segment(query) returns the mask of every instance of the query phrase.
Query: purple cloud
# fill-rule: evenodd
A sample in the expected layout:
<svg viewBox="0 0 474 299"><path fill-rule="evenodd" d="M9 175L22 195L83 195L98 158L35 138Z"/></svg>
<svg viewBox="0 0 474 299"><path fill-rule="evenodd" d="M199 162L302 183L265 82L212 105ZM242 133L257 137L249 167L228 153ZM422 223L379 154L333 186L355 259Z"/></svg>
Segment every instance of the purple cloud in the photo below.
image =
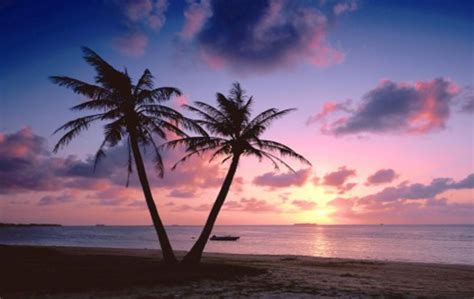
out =
<svg viewBox="0 0 474 299"><path fill-rule="evenodd" d="M171 197L182 198L191 198L195 196L195 192L186 190L175 190L177 189L173 190L167 195Z"/></svg>
<svg viewBox="0 0 474 299"><path fill-rule="evenodd" d="M427 185L418 183L412 184L405 182L395 187L388 187L377 193L363 197L360 201L365 202L373 200L389 202L387 201L405 200L409 199L413 200L418 199L424 199L433 198L442 193L448 190L467 189L474 189L474 174L470 174L465 178L457 182L450 178L434 178L431 183Z"/></svg>
<svg viewBox="0 0 474 299"><path fill-rule="evenodd" d="M445 198L437 199L429 199L414 202L410 201L397 201L386 203L382 203L374 201L361 205L358 198L336 198L328 203L328 205L336 208L336 211L330 216L342 222L347 221L365 223L393 223L397 224L418 223L473 223L474 203L450 203Z"/></svg>
<svg viewBox="0 0 474 299"><path fill-rule="evenodd" d="M134 32L118 38L115 41L115 48L122 54L128 56L135 57L139 57L143 55L148 44L148 38L145 34L138 32Z"/></svg>
<svg viewBox="0 0 474 299"><path fill-rule="evenodd" d="M444 129L450 114L450 107L453 103L453 98L460 94L460 89L455 83L443 78L439 78L429 81L418 81L414 84L408 83L398 83L387 80L383 81L376 87L366 94L356 109L347 116L341 117L330 123L324 123L320 129L324 133L339 135L345 135L363 133L397 133L424 134Z"/></svg>
<svg viewBox="0 0 474 299"><path fill-rule="evenodd" d="M166 20L165 13L168 7L168 0L128 0L126 1L122 1L121 4L123 11L129 22L136 24L140 24L155 30L159 30L164 24Z"/></svg>
<svg viewBox="0 0 474 299"><path fill-rule="evenodd" d="M44 196L39 200L38 205L43 206L55 205L60 204L72 202L74 199L73 195L69 194L61 194L63 195L55 196L50 195Z"/></svg>
<svg viewBox="0 0 474 299"><path fill-rule="evenodd" d="M197 206L193 206L186 204L185 204L177 206L171 205L169 206L175 206L169 211L174 212L180 212L195 211L199 212L210 211L211 207L211 206L207 204L202 204Z"/></svg>
<svg viewBox="0 0 474 299"><path fill-rule="evenodd" d="M392 169L381 169L376 172L368 177L366 183L364 184L368 186L371 185L378 185L383 184L390 183L395 180L398 176L394 170Z"/></svg>
<svg viewBox="0 0 474 299"><path fill-rule="evenodd" d="M260 200L253 198L248 199L244 198L241 198L240 201L227 201L224 205L222 209L232 211L238 211L257 212L255 213L264 212L282 212L276 205L269 203L265 200Z"/></svg>
<svg viewBox="0 0 474 299"><path fill-rule="evenodd" d="M65 189L94 191L101 192L105 190L115 188L119 190L124 189L127 177L126 163L127 157L127 147L121 144L107 151L107 155L99 164L95 172L93 171L94 161L92 156L83 160L71 155L65 158L56 157L51 155L45 138L34 134L31 129L26 128L17 132L8 134L0 133L0 194L10 194L34 191L57 191ZM166 171L165 178L160 180L154 169L152 151L148 151L144 158L149 180L152 187L159 187L179 190L193 186L193 190L186 191L195 192L200 189L215 188L220 187L226 172L217 165L211 165L204 159L196 159L191 163L184 164L174 171ZM182 152L177 151L163 152L164 165L168 168L181 157ZM130 189L142 190L135 172L130 177ZM233 185L233 189L239 191L242 187L243 181L242 177L237 177Z"/></svg>
<svg viewBox="0 0 474 299"><path fill-rule="evenodd" d="M354 183L348 183L347 181L352 177L356 176L356 171L353 169L349 169L344 166L335 171L329 173L324 176L321 184L327 186L335 188L338 190L339 194L342 194L354 188L358 184ZM314 182L320 182L318 180Z"/></svg>
<svg viewBox="0 0 474 299"><path fill-rule="evenodd" d="M458 111L462 113L473 114L474 112L474 88L470 86L464 89L463 93L459 96L458 101L459 110Z"/></svg>
<svg viewBox="0 0 474 299"><path fill-rule="evenodd" d="M315 3L297 2L277 0L231 0L223 1L209 0L211 1L191 2L185 12L186 21L181 34L190 44L195 46L201 58L209 65L214 68L227 68L239 72L261 72L283 67L306 63L319 67L326 67L333 64L341 63L344 59L344 54L330 46L326 39L328 28L331 23L328 19L334 19L336 14L331 11L330 15L324 15ZM336 10L341 13L345 11L350 11L352 7L339 6Z"/></svg>
<svg viewBox="0 0 474 299"><path fill-rule="evenodd" d="M293 186L301 186L305 184L311 173L311 169L301 169L295 173L291 172L284 173L282 174L278 174L271 172L266 173L262 175L258 176L253 179L253 184L260 186L266 186L272 188L281 188Z"/></svg>
<svg viewBox="0 0 474 299"><path fill-rule="evenodd" d="M405 182L395 187L388 187L379 192L362 197L344 198L337 198L329 202L328 205L336 207L336 211L331 216L339 219L351 221L397 223L434 223L438 222L461 223L473 223L474 203L466 203L450 202L445 198L436 198L442 193L449 190L474 189L474 174L470 174L462 180L456 181L450 178L436 178L429 184L421 184L419 183L409 184Z"/></svg>
<svg viewBox="0 0 474 299"><path fill-rule="evenodd" d="M336 112L340 111L348 113L353 112L352 106L352 102L350 99L343 102L337 103L339 102L334 102L330 101L325 103L324 102L323 109L315 115L308 118L307 122L306 120L306 125L311 125L311 124L320 122L325 121L328 116Z"/></svg>
<svg viewBox="0 0 474 299"><path fill-rule="evenodd" d="M333 11L335 15L341 15L341 14L357 10L358 6L356 1L354 0L352 0L350 1L338 3L333 7Z"/></svg>
<svg viewBox="0 0 474 299"><path fill-rule="evenodd" d="M145 52L148 42L148 38L145 32L150 29L157 32L164 26L166 19L165 14L168 7L168 0L126 0L117 2L126 18L125 26L127 27L127 32L122 36L115 39L114 46L116 50L120 53L127 56L136 57L142 56Z"/></svg>

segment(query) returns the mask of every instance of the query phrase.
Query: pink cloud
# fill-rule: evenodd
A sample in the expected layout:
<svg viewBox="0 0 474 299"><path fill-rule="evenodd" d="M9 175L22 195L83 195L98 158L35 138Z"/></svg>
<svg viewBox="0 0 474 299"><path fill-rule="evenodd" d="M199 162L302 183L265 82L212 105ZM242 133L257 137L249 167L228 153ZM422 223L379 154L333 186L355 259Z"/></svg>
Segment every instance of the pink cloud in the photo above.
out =
<svg viewBox="0 0 474 299"><path fill-rule="evenodd" d="M123 5L124 14L128 18L130 22L138 23L142 23L148 26L153 29L158 30L164 25L166 19L164 15L168 7L168 0L132 0L130 1L126 1Z"/></svg>
<svg viewBox="0 0 474 299"><path fill-rule="evenodd" d="M357 10L358 6L356 1L355 0L351 0L349 1L336 4L333 8L333 11L335 15L340 15L344 13L353 11Z"/></svg>
<svg viewBox="0 0 474 299"><path fill-rule="evenodd" d="M281 188L295 186L301 186L305 184L311 173L311 169L310 168L306 169L302 169L296 172L297 173L290 172L279 174L273 172L269 172L254 178L253 181L254 184L260 186L266 186L272 188Z"/></svg>
<svg viewBox="0 0 474 299"><path fill-rule="evenodd" d="M124 1L118 2L127 20L125 23L128 32L114 40L114 48L120 53L127 56L136 57L142 56L144 54L148 44L148 36L144 33L148 28L158 32L164 25L166 21L165 13L166 13L168 6L168 0L128 0Z"/></svg>
<svg viewBox="0 0 474 299"><path fill-rule="evenodd" d="M115 40L115 47L118 51L124 55L134 57L138 57L143 55L148 44L148 37L144 34L137 32L124 36L120 37Z"/></svg>
<svg viewBox="0 0 474 299"><path fill-rule="evenodd" d="M74 200L74 196L72 194L66 193L58 196L48 195L44 196L39 200L38 205L43 206L47 206L61 204L72 202Z"/></svg>
<svg viewBox="0 0 474 299"><path fill-rule="evenodd" d="M290 203L295 206L299 208L301 210L313 210L317 207L317 203L313 202L315 201L303 200L294 200Z"/></svg>
<svg viewBox="0 0 474 299"><path fill-rule="evenodd" d="M326 174L323 178L322 185L332 187L337 189L340 195L354 188L358 184L346 182L352 177L356 177L356 171L353 169L349 169L344 166L343 167L339 167L339 169L333 172Z"/></svg>
<svg viewBox="0 0 474 299"><path fill-rule="evenodd" d="M347 100L344 102L339 102L341 103L330 101L329 101L323 104L323 106L322 110L315 115L308 118L306 122L307 126L308 125L322 121L332 114L338 111L342 111L348 113L353 111L351 108L352 102L351 100Z"/></svg>
<svg viewBox="0 0 474 299"><path fill-rule="evenodd" d="M216 1L191 2L185 12L186 22L181 34L185 42L190 46L195 48L200 58L212 68L217 69L227 68L233 71L243 73L264 72L279 68L298 65L305 63L320 67L327 67L334 64L342 63L345 55L340 51L332 47L326 40L328 28L332 22L314 5L307 3L299 2L294 5L287 1L275 0L257 2L253 8L253 13L249 14L245 3L237 1L232 3ZM234 22L227 15L228 10L232 10Z"/></svg>
<svg viewBox="0 0 474 299"><path fill-rule="evenodd" d="M407 181L394 187L389 187L385 188L381 191L361 197L345 198L337 198L329 202L328 205L335 207L336 211L331 215L336 219L349 222L370 223L378 223L382 222L387 223L474 223L472 216L474 209L474 203L464 203L450 202L445 198L438 198L442 193L448 190L465 190L474 189L474 174L470 174L463 179L456 181L450 178L436 178L429 184L422 184L418 183L410 184Z"/></svg>
<svg viewBox="0 0 474 299"><path fill-rule="evenodd" d="M173 212L190 212L188 211L203 212L210 211L211 207L211 206L207 204L203 204L195 206L192 206L187 204L183 204L183 205L176 206L171 209L170 211Z"/></svg>
<svg viewBox="0 0 474 299"><path fill-rule="evenodd" d="M376 172L368 177L366 183L364 184L368 186L371 185L377 185L389 183L393 182L398 176L398 174L392 169L381 169Z"/></svg>
<svg viewBox="0 0 474 299"><path fill-rule="evenodd" d="M151 12L153 8L153 4L152 1L148 0L137 0L133 1L127 1L124 7L124 11L126 15L129 19L133 21L137 21L147 16Z"/></svg>
<svg viewBox="0 0 474 299"><path fill-rule="evenodd" d="M188 39L192 38L196 33L200 31L203 26L205 22L212 14L210 7L210 0L201 0L200 4L196 2L191 2L184 12L185 20L185 24L180 34L183 38Z"/></svg>
<svg viewBox="0 0 474 299"><path fill-rule="evenodd" d="M258 213L263 212L261 213L268 212L281 212L281 209L277 205L269 203L265 200L259 200L255 198L245 199L247 198L241 198L240 201L228 201L224 204L223 209L230 211L242 211Z"/></svg>

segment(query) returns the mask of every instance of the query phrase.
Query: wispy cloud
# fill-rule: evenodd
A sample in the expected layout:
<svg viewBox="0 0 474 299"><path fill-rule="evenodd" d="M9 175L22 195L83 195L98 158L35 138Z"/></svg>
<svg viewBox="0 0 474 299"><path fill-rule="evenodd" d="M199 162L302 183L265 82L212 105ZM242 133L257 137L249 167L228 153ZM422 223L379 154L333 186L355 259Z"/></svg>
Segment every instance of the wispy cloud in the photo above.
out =
<svg viewBox="0 0 474 299"><path fill-rule="evenodd" d="M125 1L117 1L117 3L121 8L126 19L124 22L127 28L127 32L122 36L115 39L114 46L121 54L133 57L139 57L144 54L149 42L149 38L145 32L150 31L159 32L166 22L165 14L168 7L168 0L127 0Z"/></svg>

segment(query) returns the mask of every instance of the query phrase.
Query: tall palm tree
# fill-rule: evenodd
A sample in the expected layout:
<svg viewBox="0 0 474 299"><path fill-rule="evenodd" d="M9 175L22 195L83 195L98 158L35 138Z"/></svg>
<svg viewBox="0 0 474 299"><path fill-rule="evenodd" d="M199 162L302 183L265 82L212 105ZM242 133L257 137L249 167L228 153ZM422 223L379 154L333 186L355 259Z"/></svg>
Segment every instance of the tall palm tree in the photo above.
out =
<svg viewBox="0 0 474 299"><path fill-rule="evenodd" d="M295 172L282 158L287 157L294 158L311 166L310 162L287 146L275 141L261 139L261 136L273 121L289 113L295 109L278 110L274 108L268 109L251 119L252 97L246 96L239 83L234 83L229 96L217 93L217 108L203 102L195 102L195 106L186 105L185 107L199 116L195 122L207 129L211 134L193 137L184 137L168 142L164 146L172 148L185 145L187 154L173 166L173 168L195 155L206 153L212 153L210 160L223 155L223 161L232 160L229 169L200 236L188 254L184 257L183 262L189 264L195 264L199 263L206 244L212 231L213 227L231 186L241 156L255 156L261 160L268 159L278 169L280 164Z"/></svg>
<svg viewBox="0 0 474 299"><path fill-rule="evenodd" d="M50 76L51 81L57 85L66 87L78 94L87 97L86 101L71 108L72 111L95 110L97 113L78 118L68 122L54 132L66 131L54 148L54 152L65 146L81 132L89 127L91 123L99 121L107 122L104 126L104 139L95 156L94 170L101 158L105 156L106 150L119 144L123 140L128 144L128 164L127 187L134 162L152 220L162 249L164 263L173 263L177 262L166 232L153 199L143 160L139 146L148 147L154 148L155 167L159 176L163 177L163 162L152 136L154 134L166 140L166 133L173 133L183 137L188 136L179 128L182 127L203 133L199 126L184 117L178 112L161 104L172 96L181 94L178 88L170 87L154 88L153 76L147 68L135 85L126 70L122 71L117 70L105 61L91 49L83 47L84 60L95 69L95 84L90 84L67 76Z"/></svg>

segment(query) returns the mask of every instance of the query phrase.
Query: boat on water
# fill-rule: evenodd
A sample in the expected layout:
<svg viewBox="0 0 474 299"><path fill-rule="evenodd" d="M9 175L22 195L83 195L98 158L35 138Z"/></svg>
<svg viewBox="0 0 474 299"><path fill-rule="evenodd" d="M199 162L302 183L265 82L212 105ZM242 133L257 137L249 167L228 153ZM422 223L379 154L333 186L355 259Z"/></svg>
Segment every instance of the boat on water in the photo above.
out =
<svg viewBox="0 0 474 299"><path fill-rule="evenodd" d="M236 241L241 238L238 236L218 236L214 235L209 239L212 241Z"/></svg>

